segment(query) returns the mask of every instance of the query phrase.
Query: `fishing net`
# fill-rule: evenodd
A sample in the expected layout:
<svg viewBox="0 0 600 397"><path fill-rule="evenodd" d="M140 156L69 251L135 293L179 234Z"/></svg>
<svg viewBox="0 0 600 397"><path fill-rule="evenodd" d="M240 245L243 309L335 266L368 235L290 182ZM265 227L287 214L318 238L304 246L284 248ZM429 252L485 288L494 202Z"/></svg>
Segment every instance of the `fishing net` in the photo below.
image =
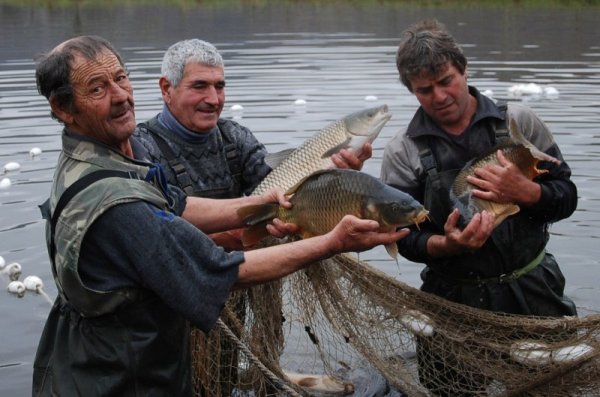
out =
<svg viewBox="0 0 600 397"><path fill-rule="evenodd" d="M310 385L316 383L336 386L337 394L384 395L366 391L361 383L373 382L380 376L385 392L399 391L395 395L422 396L600 396L600 316L549 318L499 314L453 303L409 286L346 253L315 264L280 281L251 289L232 297L217 327L206 336L194 330L193 358L196 393L203 396L249 396L324 395Z"/></svg>
<svg viewBox="0 0 600 397"><path fill-rule="evenodd" d="M362 396L600 396L600 316L549 318L498 314L454 303L416 289L380 271L350 254L343 254L314 264L279 281L236 293L229 300L216 327L207 336L197 330L193 331L193 377L196 394L200 396L269 396L306 395L349 394ZM262 181L252 194L262 194L274 185L287 189L316 169L299 171L300 166L319 164L316 160L300 159L297 163L281 164ZM341 142L321 143L321 150L314 141L307 150L297 148L296 158L308 154L318 156ZM316 135L325 140L337 129L345 128L343 123L328 127ZM278 244L274 238L264 245Z"/></svg>

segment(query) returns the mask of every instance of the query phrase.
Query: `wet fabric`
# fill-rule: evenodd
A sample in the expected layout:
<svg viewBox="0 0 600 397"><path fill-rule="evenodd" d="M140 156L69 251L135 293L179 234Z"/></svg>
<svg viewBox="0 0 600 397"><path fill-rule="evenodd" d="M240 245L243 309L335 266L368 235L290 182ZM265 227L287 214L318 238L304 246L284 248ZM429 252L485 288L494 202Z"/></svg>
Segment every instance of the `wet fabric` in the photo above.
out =
<svg viewBox="0 0 600 397"><path fill-rule="evenodd" d="M483 247L472 253L438 259L429 257L426 247L427 239L434 234L443 234L443 226L452 208L448 195L449 189L458 171L470 160L495 145L494 127L503 116L494 103L470 86L470 91L478 100L478 108L469 127L460 140L450 138L419 108L406 131L395 136L386 147L382 168L382 178L385 182L410 193L431 211L433 222L424 223L407 237L398 242L399 252L408 259L428 265L422 273L423 284L422 289L453 301L480 308L511 313L547 315L571 315L576 313L574 303L563 295L564 279L551 254L547 254L539 267L512 283L476 285L460 283L456 280L496 277L524 267L544 249L548 240L550 223L568 217L576 209L577 191L570 179L570 170L547 127L526 107L510 103L507 112L508 118L514 118L528 140L541 150L564 161L560 166L539 163L540 168L548 167L549 172L538 179L542 187L542 201L532 208L525 208L498 226ZM416 139L425 140L434 155L442 186L438 191L432 187L418 154ZM536 303L529 304L530 299Z"/></svg>
<svg viewBox="0 0 600 397"><path fill-rule="evenodd" d="M34 364L33 395L121 395L142 396L165 395L191 396L189 321L206 332L213 326L237 276L238 266L243 260L243 252L226 253L196 228L177 216L185 207L185 196L178 190L160 183L161 177L155 172L141 172L160 187L155 190L170 197L160 207L149 201L136 199L95 207L92 201L74 201L69 212L78 213L77 208L88 205L99 210L101 214L90 214L93 221L85 230L80 249L72 258L78 258L77 264L67 264L67 268L76 269L81 286L78 291L95 291L110 296L119 291L129 291L118 304L98 315L84 314L64 298L72 295L68 284L57 299L50 313L40 340ZM67 136L63 141L64 151L59 162L55 194L60 195L62 181L73 182L76 178L65 178L65 174L99 167L121 167L118 162L151 169L151 165L126 158L91 140L76 136ZM86 166L77 163L82 159L86 159ZM103 200L103 195L96 195L97 200ZM165 205L171 199L173 206ZM149 186L155 185L142 181Z"/></svg>

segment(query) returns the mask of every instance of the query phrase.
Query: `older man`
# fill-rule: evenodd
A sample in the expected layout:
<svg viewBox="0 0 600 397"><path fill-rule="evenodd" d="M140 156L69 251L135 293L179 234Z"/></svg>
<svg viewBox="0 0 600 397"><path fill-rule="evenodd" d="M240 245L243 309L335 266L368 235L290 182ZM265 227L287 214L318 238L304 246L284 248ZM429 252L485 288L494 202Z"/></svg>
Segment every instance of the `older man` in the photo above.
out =
<svg viewBox="0 0 600 397"><path fill-rule="evenodd" d="M141 160L143 154L131 137L135 128L134 105L131 86L126 69L119 55L107 41L98 37L82 36L66 41L52 50L39 62L36 72L38 89L49 101L53 116L64 124L62 146L49 201L47 240L53 272L59 293L43 331L34 364L33 395L87 396L104 395L126 396L167 395L180 396L191 395L189 332L186 320L205 331L212 329L231 290L277 279L304 267L314 261L342 251L359 251L403 237L409 232L378 233L376 222L347 217L329 234L311 239L248 252L225 252L197 228L210 232L242 226L235 209L241 205L279 201L284 205L290 205L277 190L263 196L218 201L185 196L181 191L166 184L160 168ZM279 224L272 232L279 234L293 230L293 225Z"/></svg>
<svg viewBox="0 0 600 397"><path fill-rule="evenodd" d="M159 82L164 104L162 111L151 119L139 125L135 135L147 149L151 160L162 164L169 182L181 188L189 195L214 198L231 198L249 194L272 169L265 163L266 150L249 129L234 121L220 118L225 102L225 73L223 59L215 46L202 40L190 39L180 41L170 46L164 54ZM357 154L345 149L331 157L336 167L360 169L364 161L370 157L372 152L370 144L366 144L361 153ZM225 247L241 249L241 244L232 233L212 235L216 242Z"/></svg>

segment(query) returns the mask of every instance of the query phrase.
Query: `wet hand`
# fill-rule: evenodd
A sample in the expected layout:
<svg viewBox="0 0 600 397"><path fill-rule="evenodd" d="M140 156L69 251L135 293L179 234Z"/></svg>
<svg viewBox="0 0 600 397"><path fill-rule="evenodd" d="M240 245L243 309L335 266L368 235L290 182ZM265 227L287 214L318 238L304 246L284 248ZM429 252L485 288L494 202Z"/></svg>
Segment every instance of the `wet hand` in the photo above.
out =
<svg viewBox="0 0 600 397"><path fill-rule="evenodd" d="M467 181L478 188L473 191L473 195L482 199L502 203L531 204L538 201L540 189L539 185L526 177L517 166L506 158L501 150L497 150L498 165L489 165L485 167L474 169L475 175L467 177Z"/></svg>
<svg viewBox="0 0 600 397"><path fill-rule="evenodd" d="M398 231L386 232L379 231L380 225L376 221L364 219L360 219L351 215L346 215L331 232L327 233L331 237L330 241L334 244L333 249L333 253L350 252L358 252L370 249L381 244L387 245L407 236L410 232L409 229L405 228Z"/></svg>
<svg viewBox="0 0 600 397"><path fill-rule="evenodd" d="M362 168L364 162L372 156L372 145L368 142L363 145L363 147L358 155L347 149L342 149L337 153L331 156L331 159L337 168L352 169L360 171Z"/></svg>
<svg viewBox="0 0 600 397"><path fill-rule="evenodd" d="M283 238L289 235L294 235L299 233L300 229L298 225L291 223L286 223L275 217L271 223L266 226L268 232L273 236L279 238Z"/></svg>
<svg viewBox="0 0 600 397"><path fill-rule="evenodd" d="M494 215L486 211L476 214L465 228L461 230L458 226L458 222L460 215L458 209L454 209L452 213L450 214L444 227L446 249L448 254L460 254L469 251L475 250L481 247L487 240L493 231L494 225Z"/></svg>
<svg viewBox="0 0 600 397"><path fill-rule="evenodd" d="M276 187L261 196L262 200L264 204L271 203L277 203L283 207L287 208L291 208L292 206L291 202L289 201L289 197L285 195L285 191L282 188Z"/></svg>

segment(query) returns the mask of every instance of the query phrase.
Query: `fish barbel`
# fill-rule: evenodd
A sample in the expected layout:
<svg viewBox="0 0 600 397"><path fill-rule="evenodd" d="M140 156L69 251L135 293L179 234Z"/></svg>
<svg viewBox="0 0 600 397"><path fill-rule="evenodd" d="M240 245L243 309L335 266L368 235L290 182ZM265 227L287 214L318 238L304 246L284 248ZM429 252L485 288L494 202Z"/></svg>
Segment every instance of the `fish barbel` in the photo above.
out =
<svg viewBox="0 0 600 397"><path fill-rule="evenodd" d="M286 192L291 198L292 207L288 209L275 204L256 205L243 207L238 210L238 214L244 219L245 224L250 226L245 232L243 238L244 245L253 245L268 235L265 224L276 217L285 222L297 224L300 229L299 236L306 238L327 233L335 227L345 215L350 214L363 219L372 219L379 223L381 231L390 231L422 222L427 219L428 211L410 195L387 185L371 175L359 171L344 169L330 169L317 171L301 181ZM396 243L385 248L395 260L398 253Z"/></svg>
<svg viewBox="0 0 600 397"><path fill-rule="evenodd" d="M293 186L303 178L315 171L335 167L330 157L344 148L349 149L358 154L365 143L374 141L383 127L391 117L387 105L356 111L330 124L302 143L299 147L292 151L287 158L271 171L256 188L252 194L262 194L277 186L285 190Z"/></svg>
<svg viewBox="0 0 600 397"><path fill-rule="evenodd" d="M499 203L482 199L472 195L472 191L478 188L466 181L468 176L475 176L475 168L481 168L491 165L500 165L496 151L501 150L506 158L517 166L526 177L532 180L536 177L549 171L537 168L538 161L547 161L561 164L559 160L542 152L524 138L514 120L510 120L510 140L497 146L490 151L466 164L454 180L450 193L450 199L461 214L461 220L467 225L474 215L485 210L495 215L495 228L509 216L515 214L520 211L519 206L513 203Z"/></svg>

